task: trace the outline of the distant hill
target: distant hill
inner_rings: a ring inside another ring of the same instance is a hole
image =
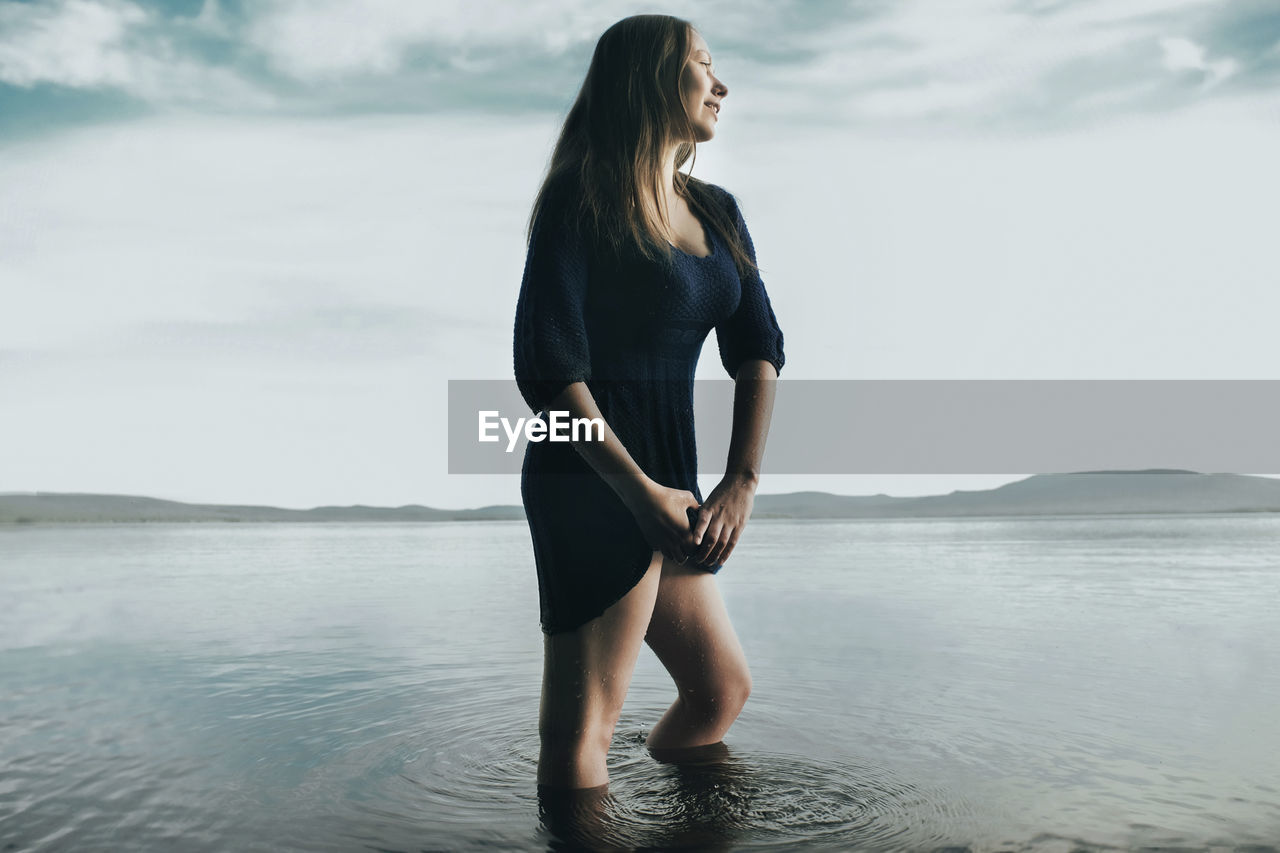
[[[1204,474],[1188,471],[1156,469],[1130,472],[1090,472],[1037,475],[989,490],[952,492],[946,495],[907,497],[876,496],[854,497],[812,492],[756,496],[754,518],[861,518],[1062,515],[1085,514],[1167,514],[1194,513],[1280,512],[1280,480],[1233,474]]]
[[[1280,480],[1232,474],[1204,474],[1176,469],[1123,472],[1090,472],[1037,475],[990,490],[952,492],[946,495],[910,497],[834,495],[820,491],[756,496],[754,517],[814,519],[1072,515],[1087,514],[1154,514],[1280,512]],[[523,520],[522,507],[503,505],[461,510],[445,510],[416,505],[389,508],[362,506],[327,506],[304,510],[244,505],[191,504],[137,496],[42,493],[0,494],[0,524],[31,523],[248,522],[410,522]]]
[[[521,506],[494,506],[475,509],[446,510],[414,505],[391,508],[361,506],[326,506],[303,510],[247,505],[193,504],[136,496],[39,492],[32,494],[0,494],[0,523],[205,522],[428,522],[474,520],[521,520],[525,517]]]

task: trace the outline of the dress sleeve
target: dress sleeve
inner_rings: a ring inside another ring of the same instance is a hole
[[[735,377],[738,369],[745,360],[762,359],[771,362],[779,374],[784,364],[783,335],[775,316],[763,282],[757,270],[742,282],[741,300],[736,310],[716,327],[717,339],[722,363],[730,377]],[[738,233],[751,260],[756,261],[754,246],[743,217],[734,198],[730,195],[728,200],[731,216],[735,221]]]
[[[569,384],[590,379],[590,358],[585,319],[588,267],[584,244],[579,231],[570,221],[567,204],[560,198],[549,194],[533,223],[516,311],[514,334],[514,372],[521,395],[534,412],[540,412]]]

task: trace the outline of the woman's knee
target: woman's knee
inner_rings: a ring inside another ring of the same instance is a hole
[[[735,681],[725,688],[724,694],[726,706],[732,708],[735,716],[740,712],[745,705],[750,695],[752,687],[751,679],[749,673],[743,675],[741,679]]]
[[[681,692],[682,698],[685,702],[709,717],[736,717],[744,706],[751,692],[752,686],[750,673],[744,669],[730,673],[720,673],[716,679],[701,690],[692,689]]]
[[[745,704],[752,690],[752,676],[744,660],[738,665],[733,667],[724,672],[718,680],[721,693],[726,703],[735,706],[739,709]]]

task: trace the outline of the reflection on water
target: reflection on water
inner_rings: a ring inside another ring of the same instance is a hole
[[[1280,622],[1273,617],[1280,579],[1274,551],[1280,522],[1262,517],[756,524],[719,580],[752,669],[754,694],[723,745],[673,753],[651,753],[644,740],[675,694],[669,678],[649,651],[643,650],[610,754],[608,787],[569,795],[535,785],[542,642],[524,524],[296,526],[115,526],[0,530],[0,791],[0,850],[353,850],[784,849],[974,851],[1275,850],[1280,838],[1280,673],[1274,665]]]

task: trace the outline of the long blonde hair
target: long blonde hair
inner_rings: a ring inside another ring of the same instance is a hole
[[[694,135],[680,92],[680,78],[691,47],[692,23],[669,15],[645,14],[627,17],[610,26],[598,40],[584,82],[564,122],[547,173],[534,202],[527,229],[528,234],[553,187],[568,187],[577,199],[576,220],[600,246],[618,256],[631,249],[647,259],[670,262],[672,250],[661,229],[669,227],[657,202],[661,197],[662,156],[670,138],[692,140]],[[675,158],[674,190],[684,198],[693,212],[724,239],[741,276],[745,277],[756,270],[728,210],[708,184],[680,171],[682,165],[697,153],[694,141],[679,142]]]

